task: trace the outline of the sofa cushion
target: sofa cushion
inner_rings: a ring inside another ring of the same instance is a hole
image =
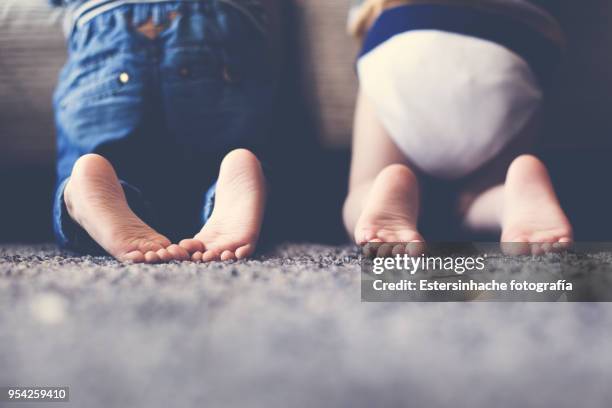
[[[44,0],[1,0],[0,5],[0,139],[2,143],[0,150],[0,162],[4,164],[11,163],[33,163],[50,162],[53,158],[54,134],[51,99],[58,72],[65,57],[65,48],[61,25],[60,11],[51,9]]]
[[[357,92],[357,78],[355,70],[355,59],[359,48],[357,42],[346,34],[346,28],[350,2],[346,0],[337,1],[321,0],[294,0],[295,13],[298,20],[298,44],[303,77],[301,85],[313,118],[316,120],[315,127],[319,132],[320,139],[327,147],[345,147],[350,143],[354,105]]]

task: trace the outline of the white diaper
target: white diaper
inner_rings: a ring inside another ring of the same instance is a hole
[[[510,141],[518,135],[539,108],[542,100],[542,91],[531,68],[521,57],[496,43],[467,35],[434,30],[418,30],[397,34],[360,58],[358,62],[358,72],[362,90],[372,102],[382,123],[396,144],[415,165],[428,174],[445,179],[455,179],[468,175],[496,156]]]

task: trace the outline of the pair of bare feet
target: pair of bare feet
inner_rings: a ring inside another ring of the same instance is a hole
[[[175,244],[143,222],[130,208],[116,174],[110,162],[98,155],[85,155],[77,161],[64,193],[65,200],[69,214],[106,251],[120,261],[155,263],[176,260],[206,261],[244,259],[254,252],[262,223],[266,197],[265,179],[258,159],[250,152],[240,149],[228,154],[221,165],[213,214],[201,231],[194,237]],[[520,156],[510,167],[502,193],[502,209],[499,222],[502,228],[501,242],[512,243],[511,250],[520,253],[535,253],[562,248],[572,242],[572,227],[559,204],[545,166],[533,156]],[[421,243],[425,241],[417,229],[419,207],[418,182],[413,172],[406,166],[395,164],[384,169],[373,183],[355,228],[355,241],[359,244],[370,242],[388,242]]]
[[[250,151],[239,149],[228,154],[221,164],[216,193],[214,209],[210,219],[196,236],[175,244],[145,223],[130,209],[122,187],[111,163],[101,156],[93,154],[83,156],[77,162],[64,192],[64,197],[69,215],[105,250],[118,260],[139,263],[156,263],[173,261],[205,261],[242,259],[251,255],[255,250],[263,217],[266,198],[265,180],[259,160]]]
[[[501,242],[508,252],[515,254],[537,254],[567,247],[572,241],[572,228],[558,201],[546,168],[542,162],[530,155],[524,155],[516,159],[509,168],[505,184],[499,191],[499,223],[502,229]],[[418,231],[417,225],[419,208],[418,182],[414,174],[406,165],[394,164],[385,168],[374,181],[355,228],[354,237],[357,244],[374,243],[423,243],[424,239]]]

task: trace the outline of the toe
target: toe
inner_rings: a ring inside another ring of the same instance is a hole
[[[535,243],[531,243],[530,246],[532,255],[537,256],[542,255],[546,253],[545,244]]]
[[[517,238],[515,239],[502,241],[501,245],[501,249],[504,254],[511,256],[528,255],[532,253],[531,247],[526,239]]]
[[[251,244],[247,244],[237,249],[235,253],[237,259],[241,260],[246,258],[250,256],[254,251],[254,246]]]
[[[161,236],[157,239],[157,243],[163,247],[165,248],[172,244],[172,243],[168,238]]]
[[[377,238],[372,238],[374,239],[365,240],[367,239],[356,240],[356,241],[358,245],[377,244],[385,242],[381,239]]]
[[[219,254],[217,251],[213,250],[208,250],[202,254],[202,262],[210,262],[219,259]]]
[[[161,249],[156,252],[156,253],[159,258],[161,262],[168,262],[172,260],[173,258],[172,254],[166,249]]]
[[[386,243],[382,243],[379,247],[377,251],[377,257],[384,258],[391,256],[393,251],[394,245]]]
[[[355,242],[359,245],[363,245],[367,243],[372,241],[376,236],[376,235],[372,230],[368,229],[357,229],[354,234]]]
[[[404,244],[397,244],[392,247],[392,249],[391,254],[394,256],[407,254],[406,249],[407,251],[407,246]]]
[[[373,239],[379,239],[383,241],[384,242],[391,243],[391,242],[395,243],[399,243],[401,242],[398,237],[396,233],[385,230],[380,230]]]
[[[571,239],[567,238],[563,238],[558,241],[559,242],[553,243],[553,250],[557,252],[561,252],[569,250],[572,246]],[[567,239],[569,241],[564,241]]]
[[[235,255],[232,251],[228,250],[226,250],[222,252],[221,257],[220,256],[221,261],[229,261],[234,260],[236,259]]]
[[[159,263],[160,261],[160,259],[157,253],[153,251],[147,251],[149,252],[145,253],[145,262],[150,264]]]
[[[558,242],[558,246],[563,250],[569,250],[572,246],[573,242],[572,238],[568,237],[563,237],[565,238],[561,238]]]
[[[370,259],[376,256],[376,249],[377,251],[376,245],[370,243],[366,243],[362,245],[362,255],[366,258]]]
[[[203,252],[205,249],[204,243],[197,239],[185,239],[185,240],[180,241],[179,246],[185,250],[190,253],[201,252]]]
[[[548,253],[552,251],[553,248],[552,243],[544,243],[540,244],[541,251],[544,253]]]
[[[377,233],[373,230],[369,229],[365,229],[367,230],[362,231],[362,236],[365,241],[371,241],[377,238]]]
[[[131,252],[130,252],[124,256],[123,261],[128,262],[139,263],[143,263],[145,262],[145,258],[144,254],[140,251],[133,251]]]
[[[194,253],[193,254],[191,257],[192,261],[195,262],[200,262],[202,261],[203,253],[200,251],[198,251]]]
[[[425,254],[427,247],[426,249],[426,244],[424,241],[418,240],[414,240],[406,244],[406,250],[409,255],[413,257],[417,257],[421,255]]]
[[[188,251],[182,247],[178,245],[174,244],[175,245],[170,245],[167,249],[167,250],[171,255],[174,260],[183,261],[189,260],[190,258]]]

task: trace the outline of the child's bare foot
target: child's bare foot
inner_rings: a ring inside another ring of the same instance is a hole
[[[537,254],[565,248],[572,242],[573,238],[572,228],[558,201],[547,170],[542,162],[534,156],[524,155],[516,159],[512,164],[509,169],[504,191],[505,197],[502,225],[503,230],[501,240],[505,251],[514,254]]]
[[[417,230],[417,223],[419,208],[419,200],[418,183],[415,175],[407,166],[395,164],[387,167],[379,174],[373,184],[361,215],[356,225],[354,238],[357,244],[362,245],[369,242],[408,243],[423,243],[423,238]]]
[[[194,261],[203,261],[243,259],[251,255],[255,250],[264,214],[266,195],[265,178],[259,160],[249,150],[239,149],[231,152],[225,157],[221,165],[217,185],[214,210],[211,217],[201,231],[192,239],[183,240],[180,244],[183,248],[190,252]]]
[[[64,199],[70,216],[104,249],[111,255],[121,261],[129,261],[139,263],[153,263],[175,259],[180,260],[185,260],[189,258],[188,253],[177,245],[171,245],[170,241],[147,225],[129,208],[123,189],[110,162],[101,156],[93,154],[89,154],[82,157],[75,163],[71,177],[64,190]]]

